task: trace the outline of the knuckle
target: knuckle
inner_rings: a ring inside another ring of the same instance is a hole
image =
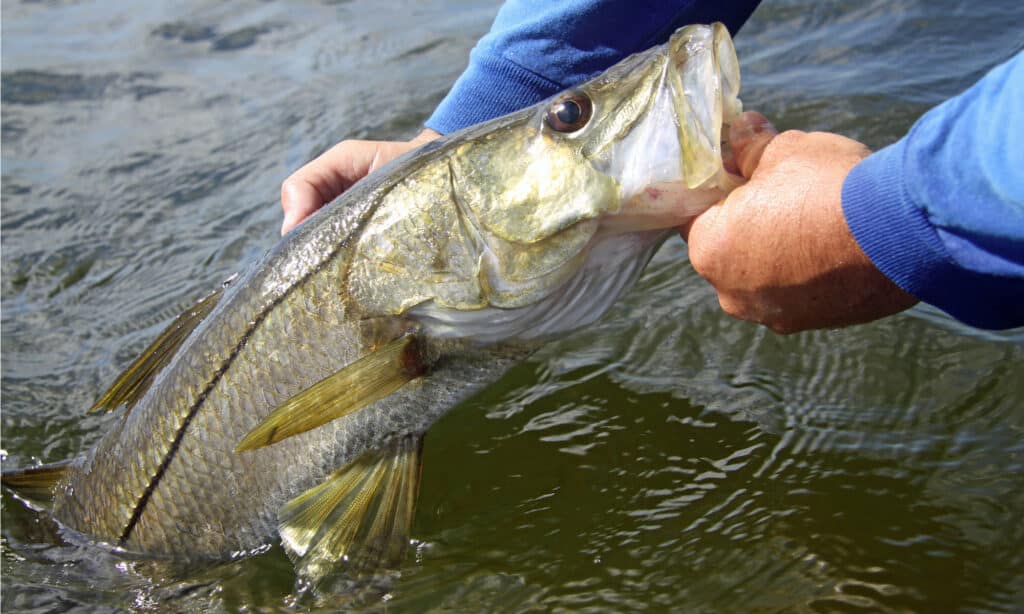
[[[718,294],[719,305],[723,312],[732,317],[737,319],[746,320],[750,318],[747,317],[745,306],[743,302],[723,293]]]
[[[712,265],[712,259],[705,257],[704,251],[696,246],[691,246],[689,252],[689,257],[691,265],[697,274],[706,280],[711,281],[713,276]]]
[[[779,134],[772,140],[776,147],[789,147],[799,145],[808,135],[808,133],[798,130],[790,129]]]
[[[721,263],[723,259],[719,257],[721,250],[719,234],[712,232],[699,232],[691,231],[688,247],[688,255],[691,265],[700,276],[715,285],[719,282],[722,275],[721,270]]]
[[[287,192],[295,189],[298,187],[301,180],[294,174],[286,178],[281,184],[282,196]]]
[[[691,254],[690,259],[692,267],[697,274],[716,288],[724,283],[723,276],[719,260],[707,252],[698,250],[695,254]]]
[[[301,192],[305,190],[309,185],[309,181],[304,178],[298,171],[284,180],[281,185],[281,193],[282,201],[289,204],[299,196]]]
[[[298,186],[298,181],[293,174],[287,178],[282,182],[280,192],[280,198],[282,206],[285,210],[289,209],[292,205],[292,196],[297,188]]]
[[[791,326],[788,322],[774,320],[772,321],[762,323],[775,333],[779,335],[787,336],[799,331],[797,329]]]

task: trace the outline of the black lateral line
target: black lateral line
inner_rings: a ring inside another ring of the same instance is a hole
[[[169,449],[134,508],[132,514],[119,539],[119,546],[124,547],[158,485],[176,454],[191,422],[213,389],[230,367],[251,336],[274,308],[289,297],[293,291],[300,287],[329,264],[348,242],[347,240],[341,242],[321,263],[295,283],[288,290],[268,304],[250,324],[239,341],[199,394],[187,413],[177,431]]]
[[[269,303],[250,324],[238,343],[198,396],[186,415],[177,431],[169,449],[136,505],[130,518],[119,539],[118,545],[123,548],[139,521],[148,503],[178,450],[191,422],[213,389],[230,367],[251,336],[274,308],[289,297],[296,289],[300,287],[330,264],[340,252],[348,246],[353,237],[359,236],[363,227],[377,207],[370,207],[360,215],[358,224],[310,271],[287,289],[283,294]],[[378,197],[382,199],[395,186],[393,182],[384,188],[384,193]],[[370,190],[368,198],[372,197],[381,188],[375,187]]]
[[[123,547],[133,531],[149,501],[163,476],[177,452],[191,422],[213,389],[227,371],[254,331],[272,309],[287,297],[287,293],[270,304],[257,320],[253,322],[245,332],[242,338],[197,397],[178,429],[169,449],[136,505],[130,518],[119,539],[119,546]]]

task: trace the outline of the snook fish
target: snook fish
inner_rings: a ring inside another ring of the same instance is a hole
[[[719,24],[681,28],[666,44],[632,56],[593,79],[544,103],[455,133],[404,156],[365,179],[283,239],[256,264],[176,319],[99,399],[93,410],[125,409],[123,417],[83,458],[4,473],[4,483],[27,499],[52,498],[52,516],[70,532],[126,552],[185,561],[226,559],[257,552],[280,539],[302,576],[315,580],[337,568],[354,574],[399,562],[409,538],[418,488],[423,434],[437,419],[551,337],[595,321],[635,281],[658,246],[680,224],[720,199],[738,181],[722,166],[722,128],[740,112],[738,63],[727,29]],[[657,198],[670,190],[679,198]]]

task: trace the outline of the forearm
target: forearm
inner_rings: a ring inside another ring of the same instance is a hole
[[[994,69],[972,88],[925,114],[903,139],[866,159],[853,169],[844,183],[842,198],[846,222],[863,251],[885,275],[906,291],[972,325],[987,328],[1006,328],[1024,325],[1024,141],[1024,54],[1018,54],[1013,60]]]
[[[425,125],[443,134],[509,113],[549,97],[598,73],[633,53],[663,42],[676,28],[692,23],[723,22],[734,34],[758,5],[759,0],[729,0],[725,1],[695,0],[669,2],[654,0],[576,0],[560,2],[529,0],[511,0],[502,6],[489,33],[482,38],[471,53],[469,65]]]

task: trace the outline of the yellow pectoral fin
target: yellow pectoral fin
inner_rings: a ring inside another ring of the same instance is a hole
[[[258,425],[247,434],[234,450],[238,452],[257,449],[305,432],[353,412],[389,395],[413,379],[423,374],[426,368],[421,359],[415,335],[406,335],[388,343],[293,397],[278,407]]]
[[[56,485],[66,476],[76,463],[76,458],[58,462],[7,471],[0,474],[0,482],[11,490],[21,499],[36,508],[46,508],[52,500]]]
[[[111,411],[124,404],[130,409],[146,392],[158,372],[169,363],[183,342],[206,316],[210,313],[220,300],[224,290],[236,279],[232,277],[223,283],[220,288],[203,298],[196,304],[178,316],[142,353],[115,381],[111,386],[86,413],[90,413],[100,410]]]
[[[286,504],[279,514],[279,530],[285,549],[296,562],[299,573],[315,583],[339,566],[356,575],[370,573],[382,567],[397,566],[403,555],[411,530],[419,484],[422,450],[422,435],[408,435],[393,441],[384,448],[371,452],[333,473],[321,484],[303,493]]]

